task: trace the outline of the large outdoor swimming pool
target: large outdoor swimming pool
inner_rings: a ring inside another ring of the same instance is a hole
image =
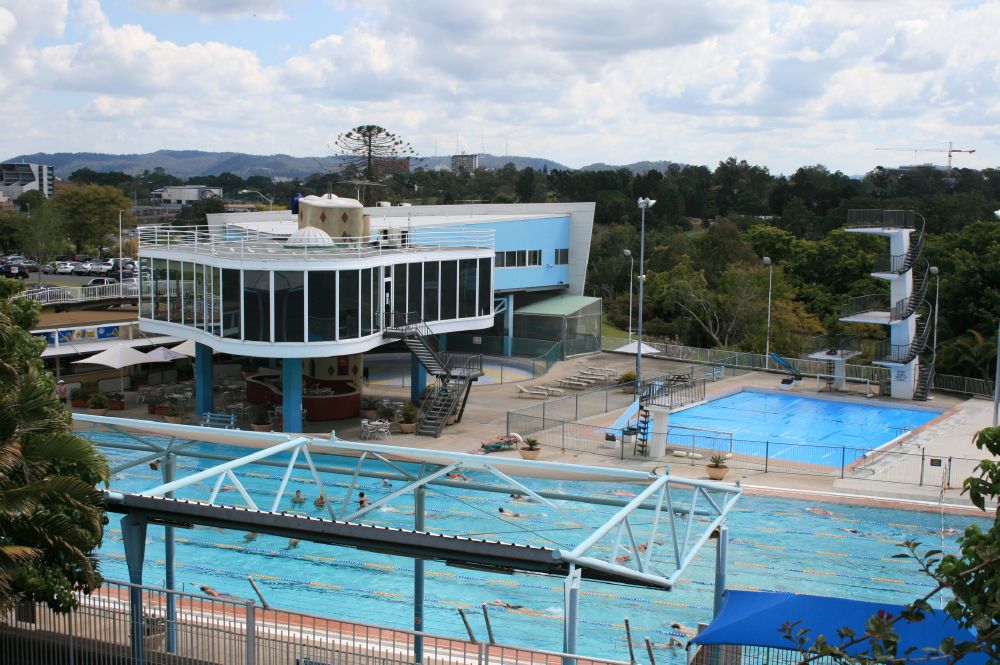
[[[894,544],[908,538],[946,549],[954,547],[954,537],[941,538],[941,529],[961,529],[972,520],[967,517],[832,504],[823,505],[830,515],[807,513],[816,503],[745,495],[730,518],[729,587],[769,589],[905,603],[931,587],[910,560],[891,558],[902,550]],[[177,531],[176,578],[182,589],[195,592],[204,584],[239,597],[253,597],[246,575],[253,575],[272,605],[347,620],[404,628],[412,626],[412,560],[305,542],[291,550],[284,539],[263,535],[248,543],[241,532],[197,528]],[[465,607],[480,638],[486,637],[479,605],[499,598],[522,609],[490,608],[497,642],[557,650],[561,648],[563,594],[562,579],[523,574],[509,575],[474,571],[427,562],[425,626],[428,632],[462,637],[466,634],[456,609]],[[711,618],[715,549],[708,545],[672,592],[584,581],[581,599],[580,653],[627,660],[623,618],[629,618],[639,641],[646,635],[662,646],[672,634],[671,621],[693,626]],[[548,546],[577,544],[587,532],[578,525],[596,526],[617,508],[574,503],[572,518],[500,495],[434,485],[427,492],[427,530]],[[257,501],[267,503],[280,485],[281,468],[250,464],[237,474]],[[128,579],[117,516],[113,516],[100,554],[104,576],[113,579]],[[163,585],[162,529],[150,527],[144,582]],[[114,489],[140,491],[160,485],[160,475],[144,465],[119,474],[112,483]],[[412,498],[402,496],[390,509],[368,515],[364,522],[411,528]],[[597,495],[624,489],[608,483],[528,480],[531,487]],[[307,471],[295,473],[281,508],[295,510],[288,499],[296,488],[313,497],[317,493]],[[218,462],[193,458],[179,459],[178,478]],[[105,448],[113,466],[145,453]],[[194,451],[244,455],[247,450],[201,443]],[[362,489],[373,499],[387,492],[378,480],[362,479]],[[212,487],[208,484],[186,488],[178,496],[206,499]],[[501,505],[521,513],[520,519],[500,520],[496,513]],[[663,648],[660,658],[681,661],[683,654]],[[344,487],[349,477],[330,474],[324,479]],[[95,434],[97,440],[127,441],[123,435]],[[336,458],[323,456],[317,463],[337,464]],[[233,503],[241,503],[232,489]]]
[[[669,414],[670,444],[683,447],[695,436],[698,447],[752,456],[766,456],[775,459],[831,466],[851,463],[863,455],[927,423],[940,415],[944,410],[927,407],[902,408],[878,403],[847,399],[829,399],[745,389]],[[634,418],[634,407],[615,423],[615,428]],[[732,447],[729,436],[720,436],[722,432],[731,433]]]

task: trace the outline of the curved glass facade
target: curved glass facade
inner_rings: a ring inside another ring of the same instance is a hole
[[[184,325],[226,339],[272,343],[330,342],[363,339],[383,332],[388,313],[408,313],[407,320],[442,321],[489,316],[493,310],[492,258],[417,261],[377,267],[330,269],[330,264],[307,270],[275,270],[222,268],[195,261],[140,257],[140,318]]]

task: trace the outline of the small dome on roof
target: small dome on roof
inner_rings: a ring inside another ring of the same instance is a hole
[[[330,235],[318,228],[308,226],[299,229],[290,236],[284,244],[287,247],[329,247],[334,245],[334,242]]]

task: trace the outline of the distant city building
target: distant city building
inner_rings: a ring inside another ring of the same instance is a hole
[[[10,199],[15,199],[25,192],[30,191],[40,191],[45,198],[49,198],[53,195],[54,180],[54,166],[25,163],[2,163],[0,167],[0,194]]]
[[[479,154],[462,154],[451,156],[451,170],[456,173],[464,171],[474,173],[479,167]]]
[[[216,188],[199,185],[181,185],[179,186],[168,186],[153,191],[152,196],[154,200],[164,204],[184,205],[210,198],[222,198],[223,191],[222,188]]]
[[[293,178],[286,176],[271,176],[271,182],[275,184],[292,182]]]

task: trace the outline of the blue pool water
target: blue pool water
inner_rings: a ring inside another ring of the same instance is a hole
[[[891,557],[902,550],[895,544],[909,537],[939,548],[941,529],[962,529],[971,518],[842,505],[824,505],[830,516],[807,513],[816,503],[745,495],[730,518],[729,587],[770,589],[903,603],[932,587],[910,561]],[[177,584],[190,592],[205,584],[239,597],[253,597],[246,575],[253,574],[271,605],[347,620],[406,628],[412,625],[412,560],[305,542],[290,550],[285,539],[263,535],[248,544],[240,532],[197,528],[177,531]],[[466,634],[456,609],[465,608],[479,637],[486,637],[479,605],[500,598],[523,609],[490,608],[497,641],[555,650],[561,649],[563,580],[526,574],[508,575],[463,569],[427,562],[425,627],[428,632],[462,637]],[[714,573],[714,547],[707,546],[672,592],[584,581],[581,602],[580,653],[627,660],[622,619],[629,618],[639,641],[646,636],[662,646],[673,633],[669,623],[677,621],[690,626],[710,619]],[[577,544],[588,532],[617,509],[574,503],[571,518],[543,506],[515,501],[503,495],[434,486],[427,491],[427,530],[550,546]],[[259,504],[269,504],[280,483],[281,469],[257,464],[243,467],[236,473]],[[104,576],[114,579],[128,579],[117,516],[113,516],[100,554]],[[144,582],[163,585],[162,528],[149,528]],[[525,482],[533,487],[596,495],[622,490],[622,485],[532,479]],[[402,497],[393,504],[392,510],[370,514],[363,522],[401,527],[412,527],[412,498]],[[117,474],[111,487],[136,492],[160,484],[159,474],[144,466]],[[294,473],[281,508],[295,511],[288,499],[297,488],[314,497],[317,491],[306,470]],[[195,458],[179,459],[178,478],[219,463]],[[192,450],[241,456],[247,450],[201,443]],[[144,455],[139,452],[104,448],[112,465]],[[210,483],[179,491],[180,497],[208,499]],[[386,492],[377,479],[362,479],[362,489],[374,499]],[[522,518],[504,522],[496,516],[501,505],[519,512]],[[319,455],[318,464],[351,466],[350,460]],[[344,488],[348,475],[327,474],[324,480]],[[682,654],[663,648],[660,659],[682,662]],[[100,440],[127,441],[122,435],[94,434]],[[650,523],[636,520],[637,538]],[[954,548],[954,537],[944,537],[944,549]],[[223,493],[239,505],[236,491]],[[469,472],[473,482],[488,479]]]
[[[930,408],[908,409],[887,406],[882,403],[814,398],[777,393],[744,390],[670,414],[671,444],[684,446],[694,436],[698,436],[698,447],[716,448],[721,452],[729,452],[729,438],[697,432],[703,430],[733,433],[732,453],[830,466],[848,464],[858,459],[867,451],[877,448],[939,416],[943,410]],[[624,417],[634,420],[634,410]]]

